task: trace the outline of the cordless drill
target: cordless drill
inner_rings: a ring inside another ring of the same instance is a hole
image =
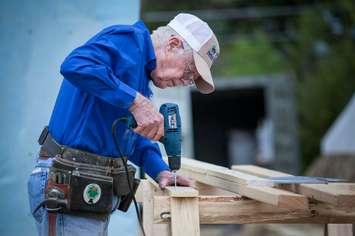
[[[181,166],[181,140],[182,142],[181,133],[181,120],[178,105],[173,103],[166,103],[161,105],[159,112],[163,115],[164,119],[164,135],[159,141],[163,144],[167,154],[168,158],[169,169],[173,172],[175,185],[176,187],[176,172]],[[129,122],[130,123],[129,128],[133,128],[137,127],[137,124],[133,117]]]
[[[182,142],[181,133],[181,120],[178,105],[173,103],[166,103],[161,106],[159,112],[163,115],[164,119],[164,135],[159,141],[163,143],[165,149],[168,157],[168,163],[170,168],[174,175],[174,181],[176,187],[176,172],[181,166],[181,140]]]

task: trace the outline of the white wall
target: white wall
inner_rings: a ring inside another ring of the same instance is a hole
[[[118,0],[80,0],[50,1],[38,0],[34,1],[18,0],[1,0],[0,5],[0,81],[1,85],[0,100],[0,128],[2,136],[0,140],[0,187],[1,191],[0,198],[0,229],[1,235],[36,235],[34,222],[29,212],[26,181],[32,169],[38,148],[36,141],[42,127],[48,122],[58,89],[62,78],[59,73],[59,67],[64,58],[70,51],[84,42],[91,36],[104,27],[113,24],[119,24],[132,23],[138,19],[139,13],[139,0],[128,1]],[[111,218],[110,234],[129,235],[136,235],[136,228],[135,214],[132,210],[128,215],[116,214]]]

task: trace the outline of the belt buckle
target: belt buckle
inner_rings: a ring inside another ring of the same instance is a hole
[[[59,155],[63,156],[62,155],[64,154],[65,148],[64,146],[60,145],[60,148]]]

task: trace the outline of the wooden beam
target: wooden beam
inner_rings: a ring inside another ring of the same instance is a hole
[[[147,236],[152,236],[154,235],[153,226],[153,221],[152,217],[154,208],[154,204],[153,199],[154,196],[152,187],[149,182],[143,181],[145,182],[141,183],[144,194],[143,201],[143,227]]]
[[[265,183],[261,178],[259,179],[249,174],[237,173],[224,167],[222,167],[194,160],[183,158],[182,161],[182,167],[179,173],[192,178],[206,184],[221,188],[250,198],[256,200],[276,206],[284,208],[295,209],[300,209],[304,210],[308,209],[308,199],[304,196],[283,190],[269,187],[254,185],[257,183]],[[247,183],[253,184],[251,186]]]
[[[172,236],[184,236],[188,235],[195,236],[199,236],[200,234],[199,208],[198,200],[199,199],[195,197],[191,198],[170,197],[171,226],[171,230]]]
[[[198,190],[200,195],[204,195],[206,196],[210,195],[225,196],[230,196],[238,198],[242,198],[242,196],[233,192],[228,191],[223,189],[206,184],[196,181],[195,180],[195,185],[197,190]]]
[[[174,197],[197,197],[199,193],[197,190],[190,187],[186,187],[178,186],[176,187],[172,186],[168,186],[170,187],[166,187],[166,191],[168,192],[169,196]]]
[[[154,235],[153,218],[154,203],[153,199],[154,195],[153,188],[149,182],[145,181],[141,183],[143,192],[144,192],[144,197],[142,198],[143,202],[143,227],[147,236],[152,236]]]
[[[142,215],[143,221],[143,225],[146,235],[147,236],[153,236],[157,235],[162,236],[166,236],[170,235],[170,229],[169,224],[161,225],[163,224],[155,224],[153,220],[154,220],[154,196],[155,196],[161,192],[153,186],[151,182],[147,180],[142,180],[136,193],[136,197],[137,201],[142,203],[143,207]],[[142,231],[140,235],[144,235],[142,233]]]
[[[287,189],[306,196],[314,199],[320,201],[325,202],[341,207],[355,207],[355,183],[331,183],[327,184],[298,184],[291,188],[287,188]],[[231,168],[237,171],[255,175],[261,177],[293,176],[285,173],[251,165],[235,165]]]
[[[326,236],[353,236],[353,225],[351,224],[328,224],[327,227],[327,232]]]
[[[146,180],[142,180],[139,185],[136,192],[135,197],[137,202],[142,203],[144,198],[144,191],[146,187],[145,186],[146,182],[145,184]]]
[[[231,169],[234,170],[245,173],[250,174],[261,177],[272,177],[287,176],[291,176],[293,175],[289,174],[278,171],[265,168],[254,165],[233,165]]]
[[[198,201],[198,191],[190,187],[181,187],[167,187],[166,189],[169,194],[170,200],[170,210],[169,210],[171,217],[171,230],[172,236],[184,236],[188,235],[195,236],[200,236],[199,206]]]
[[[198,198],[200,224],[239,224],[262,223],[315,223],[319,224],[336,223],[351,223],[355,222],[355,209],[341,209],[326,203],[319,202],[310,204],[310,210],[293,210],[282,208],[259,202],[254,200],[229,196],[200,196]],[[161,212],[170,212],[171,208],[170,196],[154,196],[154,224],[162,224],[169,223],[169,219],[161,219]]]
[[[192,171],[203,175],[217,177],[215,178],[227,179],[231,182],[234,182],[241,185],[260,186],[272,186],[274,185],[272,181],[252,175],[234,171],[225,167],[220,166],[200,161],[188,158],[182,158],[181,165],[182,165],[181,169]]]

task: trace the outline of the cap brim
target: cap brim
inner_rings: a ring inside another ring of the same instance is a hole
[[[194,81],[197,88],[201,93],[206,94],[212,93],[215,89],[210,69],[208,65],[204,60],[197,52],[193,51],[193,56],[195,64],[197,70],[200,75],[200,77]]]

